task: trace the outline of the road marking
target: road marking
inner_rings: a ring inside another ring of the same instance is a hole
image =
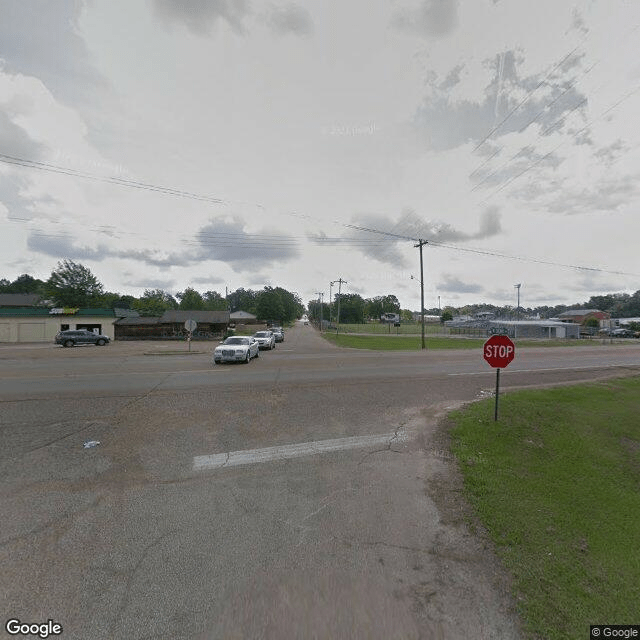
[[[236,451],[227,453],[199,456],[195,456],[193,460],[193,470],[197,471],[261,463],[327,453],[343,450],[381,445],[389,445],[399,442],[405,442],[408,438],[408,434],[403,428],[395,432],[376,435],[349,437],[270,447],[258,449]]]

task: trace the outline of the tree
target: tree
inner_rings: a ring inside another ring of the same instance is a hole
[[[340,315],[339,322],[349,324],[360,324],[364,322],[364,316],[365,300],[358,294],[340,294],[336,296],[336,303],[335,307],[337,313],[338,303],[337,305],[339,299]]]
[[[19,276],[12,282],[5,278],[0,280],[0,293],[33,294],[44,295],[44,281],[33,277],[27,274],[23,274]]]
[[[133,308],[139,312],[143,316],[161,316],[167,310],[176,309],[178,305],[175,299],[172,295],[161,289],[156,289],[152,290],[145,290],[142,297],[134,303]]]
[[[256,305],[258,293],[252,290],[247,290],[240,288],[229,294],[228,297],[229,308],[231,312],[239,311],[243,311],[256,314]]]
[[[98,303],[103,291],[103,286],[88,268],[71,260],[66,259],[60,262],[44,285],[45,295],[52,300],[54,304],[64,307],[89,307]]]
[[[451,310],[447,309],[446,309],[442,311],[441,318],[440,320],[443,325],[445,321],[449,321],[453,319],[453,315]]]
[[[115,309],[116,308],[127,309],[131,309],[133,304],[136,302],[136,298],[129,295],[125,295],[115,292],[104,292],[98,299],[96,303],[99,307]]]
[[[263,291],[259,293],[256,305],[256,314],[258,319],[264,321],[271,321],[284,322],[285,308],[282,302],[279,292],[271,287],[265,287]]]
[[[407,322],[413,322],[414,320],[413,312],[412,311],[407,309],[404,309],[400,311],[400,313],[401,321],[406,323]]]
[[[279,295],[283,308],[283,316],[282,320],[284,323],[291,322],[302,315],[304,311],[304,307],[299,296],[280,287],[277,287],[273,290]]]
[[[176,296],[180,301],[179,308],[182,310],[203,310],[205,307],[205,303],[201,294],[191,287],[187,287],[184,291],[176,294]]]
[[[208,291],[203,294],[204,307],[206,310],[223,311],[227,310],[227,300],[219,293],[215,291]]]

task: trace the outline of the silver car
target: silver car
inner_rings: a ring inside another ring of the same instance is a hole
[[[276,343],[285,341],[284,340],[284,331],[282,327],[271,327],[270,330],[274,335]]]
[[[275,338],[274,334],[270,331],[258,331],[252,336],[258,343],[260,349],[266,349],[270,350],[275,348]]]
[[[60,344],[66,347],[70,347],[81,344],[94,344],[98,346],[102,346],[107,344],[111,341],[108,336],[87,330],[65,330],[57,333],[54,340],[55,344]]]
[[[228,338],[216,347],[213,354],[213,360],[216,365],[225,362],[239,362],[248,363],[255,357],[259,357],[259,346],[257,341],[250,337],[233,336]]]

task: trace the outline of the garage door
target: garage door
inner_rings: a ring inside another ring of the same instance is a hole
[[[9,323],[0,323],[0,342],[8,342],[10,338],[10,327]]]
[[[45,323],[20,323],[18,326],[18,342],[40,342],[46,340]]]

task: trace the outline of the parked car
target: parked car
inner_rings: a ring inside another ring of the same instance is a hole
[[[259,346],[257,341],[251,337],[233,336],[228,338],[214,349],[213,360],[216,365],[225,362],[238,362],[249,363],[252,358],[259,357]]]
[[[618,328],[611,331],[609,335],[612,337],[624,337],[622,338],[630,337],[634,337],[636,336],[635,332],[629,329],[622,328]]]
[[[275,337],[273,333],[269,330],[270,331],[259,331],[254,334],[253,337],[258,343],[260,349],[266,349],[270,350],[275,348]]]
[[[71,347],[77,344],[93,344],[99,346],[107,345],[111,341],[108,336],[87,330],[65,330],[57,333],[55,337],[55,344],[60,344],[66,347]]]
[[[276,343],[285,341],[284,340],[284,331],[282,327],[271,327],[269,330],[274,334],[275,340]]]

